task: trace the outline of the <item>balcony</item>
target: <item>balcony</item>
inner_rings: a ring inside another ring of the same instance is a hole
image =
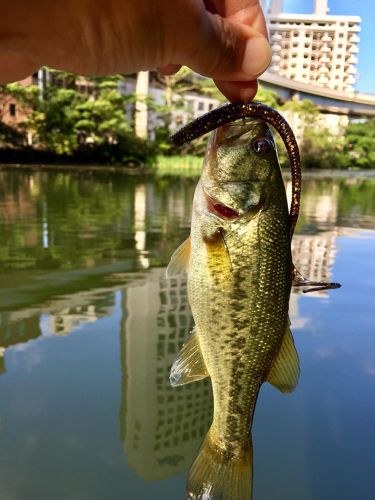
[[[271,35],[271,41],[273,42],[277,42],[281,41],[283,37],[278,33],[277,32]]]
[[[346,61],[346,65],[347,63],[352,64],[357,64],[358,62],[358,58],[353,55],[351,55]]]
[[[359,52],[359,51],[358,47],[354,46],[353,46],[349,48],[349,53],[352,54],[358,54]]]
[[[331,52],[331,50],[327,45],[323,45],[320,49],[320,50],[322,53],[326,53],[326,54]]]
[[[321,41],[326,43],[331,42],[332,42],[332,39],[326,32],[323,37],[322,36]]]
[[[321,76],[317,79],[317,83],[320,85],[325,85],[329,83],[329,79],[325,76]]]
[[[349,41],[352,43],[358,43],[360,42],[360,38],[355,34],[354,34],[350,36]]]
[[[319,63],[321,64],[325,64],[330,62],[331,61],[330,58],[329,58],[325,55],[324,55],[319,59]]]

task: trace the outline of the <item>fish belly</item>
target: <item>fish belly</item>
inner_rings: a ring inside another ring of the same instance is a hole
[[[290,271],[291,261],[288,231],[279,224],[274,222],[269,214],[261,213],[248,222],[246,226],[233,224],[223,237],[210,243],[204,242],[200,236],[201,230],[192,231],[192,259],[189,274],[189,298],[197,330],[201,351],[211,378],[214,396],[214,413],[212,436],[220,447],[239,455],[248,445],[253,414],[260,385],[266,378],[274,359],[280,348],[286,327],[290,284]]]

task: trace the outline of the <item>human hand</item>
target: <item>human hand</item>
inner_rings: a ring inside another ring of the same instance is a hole
[[[246,101],[252,99],[256,92],[256,77],[266,69],[270,59],[270,49],[265,37],[266,31],[263,14],[258,0],[138,0],[14,0],[3,4],[0,22],[0,81],[7,82],[21,79],[36,71],[41,65],[85,75],[106,75],[118,73],[126,74],[158,67],[164,73],[173,73],[183,64],[203,75],[213,78],[220,91],[231,101]]]

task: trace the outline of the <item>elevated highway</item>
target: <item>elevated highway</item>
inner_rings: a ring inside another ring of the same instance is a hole
[[[275,91],[280,98],[287,100],[293,98],[302,99],[309,99],[314,102],[322,113],[345,115],[356,117],[375,117],[375,94],[366,94],[355,92],[349,93],[333,90],[326,88],[289,79],[267,71],[258,79],[262,86],[267,89]]]

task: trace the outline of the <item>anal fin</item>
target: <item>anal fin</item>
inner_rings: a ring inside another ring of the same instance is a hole
[[[172,366],[170,374],[170,382],[172,386],[178,386],[183,385],[200,380],[209,376],[200,348],[198,338],[194,327],[192,334],[184,344]]]
[[[290,323],[288,319],[288,323],[279,353],[277,355],[272,365],[267,377],[267,381],[282,392],[287,393],[292,392],[298,384],[299,374],[299,361],[297,352],[295,348],[293,337],[289,327]]]

